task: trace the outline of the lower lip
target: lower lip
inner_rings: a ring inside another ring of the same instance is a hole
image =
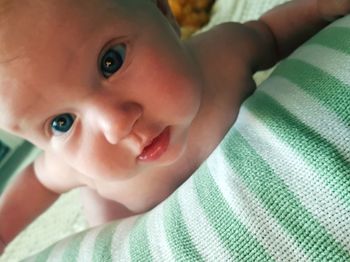
[[[137,158],[142,161],[154,161],[160,158],[167,149],[169,144],[170,138],[170,130],[168,126],[164,131],[151,142],[151,144],[145,147],[142,152]]]

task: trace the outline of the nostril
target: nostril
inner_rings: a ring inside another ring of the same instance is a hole
[[[125,103],[124,105],[123,103],[122,109],[126,118],[127,118],[133,123],[130,125],[134,125],[137,120],[142,116],[143,112],[143,108],[137,103]]]
[[[140,104],[132,102],[128,102],[130,103],[124,103],[122,106],[123,110],[126,112],[131,112],[129,111],[139,114],[142,112],[142,108]]]

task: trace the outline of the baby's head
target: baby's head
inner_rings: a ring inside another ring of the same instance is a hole
[[[44,150],[56,154],[79,171],[90,176],[99,176],[112,177],[120,175],[129,177],[149,167],[169,165],[178,159],[186,147],[188,131],[199,109],[201,97],[201,81],[195,65],[187,49],[179,39],[175,23],[165,0],[0,0],[0,128],[25,138]],[[157,138],[150,148],[144,148]]]

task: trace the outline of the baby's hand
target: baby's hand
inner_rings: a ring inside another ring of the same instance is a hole
[[[327,21],[332,21],[340,17],[350,13],[350,0],[317,0],[318,8],[319,11],[322,17]]]

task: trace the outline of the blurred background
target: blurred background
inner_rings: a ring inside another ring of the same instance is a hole
[[[169,0],[169,4],[181,28],[182,37],[187,38],[197,31],[209,22],[210,16],[213,4],[214,4],[215,0]]]

